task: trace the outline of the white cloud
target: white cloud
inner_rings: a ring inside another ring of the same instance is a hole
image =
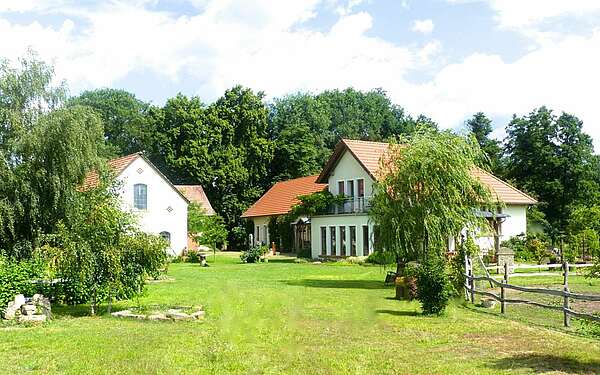
[[[434,24],[432,20],[430,19],[427,19],[423,20],[415,20],[413,23],[412,27],[412,31],[419,32],[425,34],[430,34],[434,29]]]
[[[493,10],[497,12],[497,16],[500,26],[510,28],[524,28],[531,27],[543,21],[561,16],[570,15],[579,16],[600,11],[600,1],[596,0],[446,0],[452,3],[477,2],[487,2]]]
[[[547,39],[515,61],[506,62],[499,55],[475,53],[456,63],[444,67],[441,42],[434,40],[422,46],[400,46],[371,35],[373,20],[370,14],[361,12],[342,15],[331,29],[321,32],[307,30],[301,23],[315,16],[321,1],[289,2],[269,0],[199,0],[198,15],[177,17],[171,13],[151,11],[139,4],[115,1],[91,8],[61,7],[61,14],[67,18],[59,26],[49,26],[40,22],[13,24],[0,14],[0,55],[13,59],[23,55],[28,46],[32,46],[45,60],[54,61],[58,78],[67,80],[74,93],[84,89],[111,85],[133,73],[150,72],[176,83],[184,80],[196,83],[198,91],[186,94],[202,94],[205,100],[213,99],[233,85],[238,83],[266,92],[271,98],[298,90],[315,91],[352,86],[358,89],[385,88],[395,102],[414,114],[425,113],[445,127],[455,127],[474,112],[483,111],[492,116],[506,117],[513,113],[526,114],[535,107],[545,105],[579,115],[585,123],[585,130],[600,142],[600,108],[597,104],[597,89],[600,85],[597,69],[600,64],[600,29],[587,36],[558,35]],[[426,71],[432,78],[420,84],[410,83],[407,78],[415,71]],[[441,70],[431,72],[432,66]]]

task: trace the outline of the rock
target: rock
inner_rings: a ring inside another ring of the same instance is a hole
[[[161,313],[155,313],[157,314],[152,314],[146,317],[149,320],[157,321],[170,320],[165,314]]]
[[[181,310],[179,309],[170,309],[166,311],[166,316],[174,320],[184,320],[191,319],[191,316],[185,313],[181,312]]]
[[[32,303],[28,303],[30,304],[26,304],[21,307],[21,311],[23,315],[30,316],[34,315],[36,313],[37,309],[36,305]]]
[[[14,297],[14,306],[17,310],[18,309],[26,303],[26,299],[24,295],[20,294],[19,294]]]
[[[203,319],[205,316],[205,311],[201,310],[198,310],[190,315],[192,318],[197,319]]]
[[[22,315],[18,317],[18,322],[21,323],[41,323],[46,321],[47,319],[46,315]]]
[[[119,311],[111,313],[111,316],[116,317],[122,317],[127,316],[132,314],[131,310],[122,310],[120,311]]]
[[[485,308],[493,308],[497,305],[497,301],[493,299],[483,299],[482,302],[482,306]]]

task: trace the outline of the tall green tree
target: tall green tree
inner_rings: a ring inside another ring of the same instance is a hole
[[[153,121],[149,117],[150,105],[136,98],[135,95],[126,91],[117,89],[104,88],[84,92],[68,101],[70,105],[83,105],[94,109],[100,116],[104,125],[105,136],[107,144],[106,157],[127,155],[136,152],[143,151],[152,154],[157,143],[157,130]]]
[[[37,59],[36,55],[31,53],[20,60],[19,67],[13,68],[7,61],[0,64],[0,248],[12,256],[27,257],[41,233],[51,233],[59,221],[68,215],[72,207],[76,188],[90,169],[98,164],[98,151],[104,143],[101,120],[91,110],[80,106],[63,108],[66,90],[64,86],[52,86],[53,68]]]
[[[582,122],[574,116],[566,113],[557,116],[544,106],[523,117],[514,116],[507,128],[507,137],[505,141],[506,165],[507,177],[511,179],[521,188],[537,196],[540,202],[539,206],[553,230],[550,234],[555,238],[567,229],[568,219],[573,208],[579,204],[585,204],[597,200],[599,189],[597,171],[598,160],[594,153],[591,137],[582,131]]]
[[[439,257],[446,248],[449,236],[456,236],[465,228],[472,230],[486,225],[475,213],[474,209],[478,207],[494,206],[489,190],[472,174],[472,170],[482,155],[482,151],[474,139],[461,137],[448,132],[430,132],[419,132],[408,138],[401,139],[402,145],[392,144],[382,163],[383,178],[376,184],[370,216],[375,224],[379,228],[381,249],[394,253],[399,274],[407,262],[418,260],[424,261],[431,257]]]
[[[494,173],[499,174],[500,170],[500,161],[502,153],[502,150],[500,146],[500,142],[489,137],[493,130],[492,121],[482,112],[477,112],[471,119],[467,120],[465,124],[467,128],[475,137],[480,147],[488,158],[491,169]]]

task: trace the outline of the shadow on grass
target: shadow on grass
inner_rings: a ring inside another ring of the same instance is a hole
[[[414,311],[395,310],[379,309],[380,310],[375,310],[376,313],[381,314],[386,314],[396,316],[410,316],[408,317],[422,316],[422,314],[418,312]]]
[[[553,371],[576,374],[595,374],[600,373],[600,361],[596,360],[588,361],[582,361],[571,358],[552,355],[530,354],[519,354],[511,357],[499,359],[494,362],[491,367],[495,369],[503,370],[531,369],[536,373],[555,372]]]
[[[383,283],[383,282],[375,280],[333,280],[311,279],[304,279],[300,280],[291,280],[285,281],[288,285],[295,286],[301,286],[319,288],[328,288],[353,289],[382,289],[386,288]]]
[[[270,258],[269,261],[269,263],[295,263],[295,258],[291,259],[278,259]]]

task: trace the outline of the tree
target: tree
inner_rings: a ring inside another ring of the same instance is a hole
[[[104,141],[101,121],[90,109],[79,106],[61,108],[65,95],[65,86],[51,86],[53,74],[52,67],[38,60],[33,53],[20,60],[20,68],[11,68],[7,61],[0,66],[0,198],[0,248],[4,248],[9,255],[20,258],[29,257],[40,235],[54,231],[58,222],[69,215],[76,190],[89,170],[99,163],[98,152]]]
[[[52,260],[56,276],[68,285],[67,289],[71,295],[66,300],[77,303],[87,299],[90,305],[90,315],[95,315],[99,303],[105,301],[109,302],[109,313],[113,298],[129,298],[140,293],[147,275],[155,275],[165,262],[167,243],[160,237],[138,232],[134,216],[121,210],[116,185],[102,173],[103,181],[97,188],[79,193],[73,213],[68,219],[58,224],[56,233],[46,236],[46,244],[40,248],[40,252]]]
[[[467,128],[475,137],[480,147],[488,158],[491,169],[493,172],[498,173],[500,166],[500,159],[502,151],[499,141],[490,138],[490,134],[492,133],[493,129],[491,120],[485,116],[484,112],[478,112],[470,119],[465,122]]]
[[[228,234],[227,230],[224,224],[223,218],[218,215],[207,215],[203,208],[196,204],[193,203],[188,206],[188,230],[192,235],[196,243],[211,247],[215,250],[217,249],[219,244],[223,244],[226,241]]]
[[[582,122],[574,116],[564,113],[557,118],[549,109],[542,107],[523,117],[514,116],[507,128],[506,149],[506,167],[507,177],[511,179],[521,188],[537,196],[540,202],[539,207],[554,230],[549,234],[556,240],[559,234],[565,232],[572,209],[577,205],[597,200],[599,188],[597,171],[598,159],[593,153],[592,139],[582,131]]]
[[[157,137],[155,123],[151,122],[148,114],[151,108],[148,104],[136,98],[134,94],[118,89],[105,88],[89,91],[85,91],[78,96],[69,100],[69,105],[81,105],[90,107],[98,113],[102,120],[107,144],[107,148],[104,153],[105,157],[121,156],[145,150],[148,154],[152,154],[156,146]]]
[[[166,106],[152,115],[161,135],[159,156],[152,159],[153,163],[158,158],[157,164],[166,166],[165,170],[172,180],[183,183],[198,183],[202,184],[215,209],[223,218],[225,224],[230,231],[230,242],[234,247],[242,245],[245,241],[245,234],[240,217],[242,212],[259,198],[269,184],[269,172],[273,151],[273,142],[267,138],[267,110],[262,93],[255,94],[250,90],[237,86],[225,92],[224,96],[208,107],[204,106],[198,98],[190,98],[180,95],[167,101]]]
[[[460,137],[447,132],[419,132],[409,138],[401,139],[401,144],[392,144],[381,165],[382,177],[376,185],[370,215],[375,224],[379,227],[380,241],[383,250],[393,252],[396,258],[398,274],[400,274],[406,263],[418,259],[423,260],[441,255],[447,244],[449,236],[457,235],[465,228],[474,230],[487,224],[476,215],[474,209],[478,207],[494,207],[489,190],[471,173],[482,151],[474,139]]]

